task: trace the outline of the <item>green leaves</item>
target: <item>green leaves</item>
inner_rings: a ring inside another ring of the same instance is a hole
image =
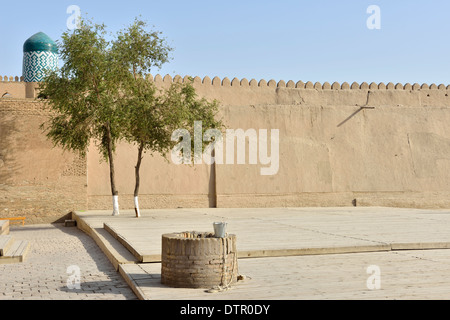
[[[110,43],[104,39],[106,33],[104,25],[99,25],[83,20],[78,30],[64,32],[58,44],[60,55],[63,62],[62,68],[47,75],[40,85],[41,95],[49,98],[45,100],[46,105],[55,115],[51,120],[41,127],[47,131],[47,136],[55,143],[66,149],[84,154],[91,138],[104,142],[105,126],[108,122],[112,135],[112,143],[119,141],[121,134],[120,129],[123,110],[117,107],[120,96],[120,89],[117,85],[116,81],[120,73],[112,62],[111,47]],[[107,146],[102,142],[98,147],[107,160]]]
[[[156,152],[165,155],[175,145],[171,138],[173,131],[182,128],[193,132],[194,121],[202,121],[210,128],[220,127],[222,123],[214,121],[218,107],[218,102],[208,102],[203,99],[198,99],[192,83],[174,83],[166,90],[156,88],[154,83],[143,78],[155,67],[160,68],[163,64],[169,61],[169,54],[173,49],[167,45],[159,32],[146,30],[146,23],[136,19],[130,27],[119,32],[117,39],[113,44],[112,49],[114,60],[120,67],[123,73],[120,80],[122,95],[121,103],[126,113],[126,121],[124,134],[125,140],[143,147],[145,151]]]
[[[147,74],[151,72],[152,68],[161,68],[162,65],[170,60],[169,53],[174,50],[166,44],[165,39],[161,37],[161,32],[151,30],[149,31],[146,30],[147,24],[143,21],[135,19],[134,23],[126,29],[119,31],[117,37],[112,46],[112,52],[116,63],[120,64],[121,70],[125,72],[124,77],[132,76],[136,79],[138,76],[142,78]]]
[[[203,132],[208,129],[217,128],[220,130],[223,126],[222,122],[216,119],[219,105],[217,101],[208,102],[207,100],[198,98],[192,83],[174,83],[167,89],[158,90],[153,83],[143,79],[137,78],[134,83],[124,95],[122,103],[126,106],[127,114],[127,123],[125,133],[125,138],[128,142],[143,146],[145,151],[156,152],[164,156],[178,143],[171,140],[172,134],[176,129],[183,129],[187,130],[194,136],[194,121],[202,121],[203,125]]]
[[[142,151],[156,152],[165,155],[177,143],[171,140],[172,134],[176,129],[185,129],[194,135],[194,122],[202,121],[202,130],[223,127],[221,121],[216,120],[218,109],[218,101],[209,102],[198,97],[191,82],[174,83],[167,89],[158,89],[154,83],[145,79],[145,75],[151,72],[153,68],[159,68],[170,60],[169,53],[174,50],[167,45],[160,32],[147,29],[147,24],[138,18],[129,27],[118,32],[114,40],[106,41],[106,27],[83,19],[78,29],[65,32],[57,43],[63,64],[60,70],[48,73],[40,85],[41,97],[48,97],[42,101],[51,112],[51,118],[41,126],[51,141],[67,150],[74,151],[84,155],[90,142],[94,140],[105,160],[109,161],[112,190],[113,195],[117,194],[114,185],[114,174],[113,155],[117,142],[123,139],[138,146],[140,160]],[[139,160],[136,167],[138,183]]]

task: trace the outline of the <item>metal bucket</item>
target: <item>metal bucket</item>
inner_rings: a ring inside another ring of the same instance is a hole
[[[225,238],[226,236],[226,229],[227,223],[223,222],[214,222],[213,224],[215,237],[218,238]]]

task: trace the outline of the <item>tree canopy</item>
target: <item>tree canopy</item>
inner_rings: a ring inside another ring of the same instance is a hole
[[[167,45],[160,32],[147,29],[147,24],[138,18],[129,27],[118,32],[113,40],[106,41],[106,27],[86,20],[81,20],[79,29],[64,32],[58,44],[63,65],[60,69],[48,73],[40,86],[40,93],[51,112],[51,118],[41,126],[51,141],[65,149],[85,155],[90,142],[94,140],[105,161],[109,161],[111,190],[113,197],[113,214],[119,214],[114,164],[116,145],[122,139],[137,146],[137,162],[135,166],[136,182],[134,193],[135,199],[136,215],[140,216],[137,201],[139,190],[139,169],[145,152],[159,153],[165,156],[176,143],[171,139],[173,131],[182,128],[194,134],[194,122],[202,121],[204,128],[222,128],[222,122],[217,120],[218,102],[199,98],[191,82],[174,83],[167,89],[157,88],[155,84],[146,78],[153,68],[159,68],[170,60],[169,54],[173,49]]]

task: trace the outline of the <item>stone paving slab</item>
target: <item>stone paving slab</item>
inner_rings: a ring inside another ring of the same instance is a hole
[[[136,219],[133,211],[123,211],[120,217],[112,217],[109,211],[101,211],[75,214],[91,227],[107,226],[136,256],[139,262],[160,262],[161,236],[165,233],[188,231],[213,231],[212,222],[223,221],[228,223],[227,231],[237,235],[237,247],[240,258],[287,255],[382,251],[392,250],[392,244],[397,249],[446,248],[450,247],[450,211],[383,208],[274,208],[252,209],[220,209],[141,210],[142,218]]]
[[[31,241],[32,245],[29,255],[23,263],[12,265],[0,265],[0,300],[23,299],[140,299],[197,300],[363,299],[450,299],[450,281],[448,277],[448,266],[450,262],[450,250],[441,248],[448,248],[450,229],[450,211],[382,208],[359,208],[291,208],[142,210],[142,219],[135,219],[133,211],[122,211],[120,217],[112,217],[109,211],[77,213],[85,231],[91,229],[91,233],[83,232],[77,228],[65,228],[61,225],[31,225],[11,227],[11,234],[15,239]],[[333,254],[320,254],[297,256],[285,256],[239,259],[239,273],[246,276],[245,280],[239,282],[228,291],[209,293],[202,289],[175,289],[160,285],[160,263],[139,263],[102,227],[107,223],[127,229],[136,223],[136,231],[151,234],[151,250],[158,250],[161,233],[168,231],[173,232],[204,228],[212,231],[213,221],[226,221],[230,232],[235,233],[241,243],[242,249],[261,250],[261,246],[278,251],[293,249],[301,245],[305,248],[342,248],[343,243],[350,248],[361,248],[363,244],[381,245],[389,244],[389,251]],[[81,270],[81,289],[69,289],[67,281],[71,275],[67,268],[74,265]],[[374,274],[369,272],[374,265],[379,271],[380,288],[368,288],[368,281]],[[428,250],[406,250],[411,248]]]
[[[121,216],[113,217],[109,211],[77,213],[78,218],[88,225],[98,228],[106,223],[139,251],[148,254],[157,255],[160,251],[161,235],[165,233],[188,231],[212,231],[212,223],[216,221],[228,222],[228,232],[238,235],[237,248],[242,252],[253,252],[252,259],[243,259],[243,254],[238,261],[240,273],[251,278],[240,282],[230,290],[210,294],[201,289],[174,289],[160,284],[160,263],[119,264],[119,271],[139,298],[152,300],[167,299],[231,300],[300,299],[450,299],[450,280],[447,280],[450,250],[442,250],[450,247],[450,211],[386,208],[359,208],[289,208],[141,210],[142,218],[136,219],[133,211],[122,211]],[[366,283],[371,275],[367,271],[371,265],[380,269],[381,285],[380,289],[371,290]]]
[[[133,288],[140,299],[157,300],[342,300],[362,300],[366,299],[377,300],[445,300],[450,299],[450,281],[448,277],[448,264],[450,260],[450,250],[428,250],[424,251],[400,251],[348,254],[343,254],[245,259],[238,261],[240,274],[248,277],[225,291],[211,293],[204,289],[190,289],[170,288],[160,283],[161,264],[156,263],[121,266],[121,272]],[[377,274],[369,267],[378,266],[379,274],[379,287],[376,287],[371,278]]]

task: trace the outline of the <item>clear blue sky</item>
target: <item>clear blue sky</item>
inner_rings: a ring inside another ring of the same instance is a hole
[[[450,1],[446,0],[344,0],[340,1],[326,0],[280,0],[276,1],[256,0],[198,1],[174,0],[170,1],[136,0],[116,1],[94,0],[54,0],[28,1],[4,1],[1,6],[0,17],[0,75],[16,76],[22,73],[22,47],[25,40],[36,32],[43,31],[56,41],[66,29],[66,22],[70,15],[65,12],[69,5],[76,5],[97,23],[105,23],[109,31],[114,32],[130,24],[139,15],[157,30],[161,31],[174,48],[173,61],[153,73],[180,75],[239,78],[294,81],[331,82],[385,82],[450,84]],[[370,5],[378,5],[381,10],[381,30],[369,30],[365,23],[370,15],[366,11]]]

